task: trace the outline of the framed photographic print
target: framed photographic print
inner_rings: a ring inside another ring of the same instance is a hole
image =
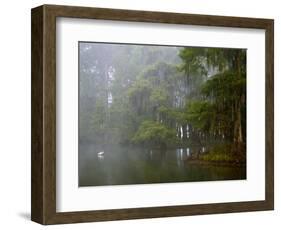
[[[51,5],[43,5],[32,10],[32,204],[31,219],[42,224],[54,224],[205,214],[268,210],[274,209],[274,74],[274,32],[273,19],[263,19],[123,10]]]

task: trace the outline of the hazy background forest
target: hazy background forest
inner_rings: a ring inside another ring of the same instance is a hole
[[[191,47],[181,47],[93,43],[79,42],[79,186],[94,185],[124,184],[189,181],[232,179],[246,179],[246,50],[238,49]]]

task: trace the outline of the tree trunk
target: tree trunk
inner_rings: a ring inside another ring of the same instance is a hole
[[[243,99],[243,95],[239,95],[235,102],[235,104],[234,111],[235,109],[234,116],[234,137],[233,135],[234,141],[233,139],[234,143],[233,149],[235,154],[240,154],[244,152],[243,149],[243,142],[242,127],[242,123],[241,108]],[[241,72],[240,57],[239,52],[236,53],[235,62],[236,66],[237,78],[241,78]]]
[[[177,135],[180,140],[181,138],[181,127],[178,123],[176,126],[178,127],[176,127],[177,131]]]
[[[183,133],[182,139],[185,140],[187,139],[187,124],[183,124],[182,127],[182,135]]]
[[[235,117],[236,117],[234,125],[234,143],[238,145],[241,145],[239,144],[243,143],[242,129],[241,114],[241,105],[242,97],[241,97],[237,100],[236,107],[236,112]]]

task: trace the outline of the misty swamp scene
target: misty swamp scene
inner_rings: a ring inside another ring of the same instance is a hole
[[[225,180],[241,180],[246,179],[246,49],[169,46],[79,42],[79,152],[78,156],[79,186],[121,185],[178,182],[212,181]]]

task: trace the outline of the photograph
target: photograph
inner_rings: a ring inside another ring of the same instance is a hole
[[[84,41],[79,41],[78,45],[79,53],[79,115],[79,125],[78,170],[79,186],[93,186],[189,182],[230,180],[246,180],[246,49],[207,47],[186,47],[159,45],[103,43]]]

